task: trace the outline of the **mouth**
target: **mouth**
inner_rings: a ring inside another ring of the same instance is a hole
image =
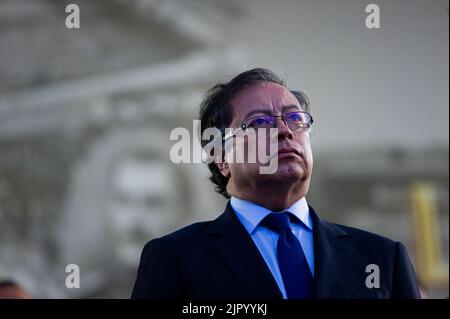
[[[283,148],[278,150],[278,158],[297,157],[304,159],[304,158],[303,154],[296,149],[292,148]]]

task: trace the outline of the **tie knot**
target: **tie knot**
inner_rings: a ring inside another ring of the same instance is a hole
[[[281,213],[271,213],[265,217],[264,222],[265,225],[274,231],[278,233],[282,231],[290,228],[289,216],[286,213],[288,212],[285,212]]]

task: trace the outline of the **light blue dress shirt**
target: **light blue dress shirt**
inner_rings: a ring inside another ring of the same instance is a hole
[[[245,200],[240,199],[235,197],[231,197],[230,203],[238,218],[248,232],[264,259],[279,287],[284,299],[288,299],[277,260],[277,250],[278,234],[260,223],[266,216],[272,212],[268,209]],[[291,222],[292,233],[299,239],[301,245],[311,272],[314,277],[314,260],[313,237],[313,224],[309,212],[309,207],[304,197],[296,202],[290,207],[284,210],[289,212],[298,218]]]

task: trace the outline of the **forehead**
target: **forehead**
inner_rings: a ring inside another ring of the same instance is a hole
[[[290,105],[299,105],[299,103],[293,94],[286,88],[278,84],[270,82],[265,82],[260,84],[254,85],[246,88],[241,91],[232,99],[231,104],[233,110],[234,118],[239,118],[244,115],[253,110],[260,109],[264,109],[269,111],[276,112],[283,106]]]

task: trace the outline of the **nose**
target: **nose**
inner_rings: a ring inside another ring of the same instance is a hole
[[[281,139],[288,137],[286,138],[292,139],[293,137],[293,133],[287,124],[284,118],[282,117],[277,117],[276,120],[276,126],[278,129],[278,138]]]

